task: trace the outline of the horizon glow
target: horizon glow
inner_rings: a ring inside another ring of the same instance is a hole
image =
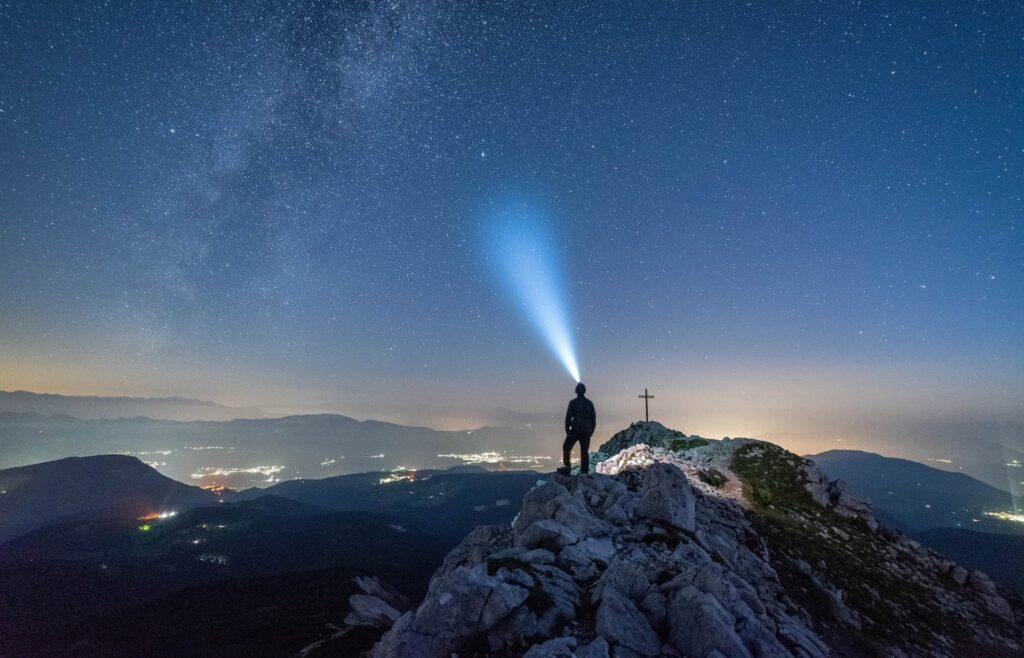
[[[556,357],[576,382],[581,381],[580,373],[569,321],[566,280],[561,256],[556,246],[555,236],[543,214],[525,204],[508,204],[493,212],[487,225],[489,246],[496,275],[511,298]]]

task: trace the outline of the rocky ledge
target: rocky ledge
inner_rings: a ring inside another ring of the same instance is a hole
[[[575,477],[545,476],[525,497],[512,527],[479,526],[445,558],[419,607],[400,616],[371,651],[374,658],[489,655],[543,657],[752,657],[1021,655],[1022,602],[979,572],[970,572],[875,523],[868,504],[846,496],[841,483],[830,482],[814,465],[773,445],[746,439],[711,441],[648,424],[636,424],[601,447],[595,473]],[[380,614],[365,600],[359,601],[377,619],[396,616],[390,609]]]

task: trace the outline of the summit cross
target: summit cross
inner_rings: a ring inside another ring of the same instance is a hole
[[[648,390],[646,387],[644,390],[644,394],[638,396],[638,398],[643,398],[645,402],[645,420],[649,423],[649,399],[652,399],[656,396],[648,394]]]

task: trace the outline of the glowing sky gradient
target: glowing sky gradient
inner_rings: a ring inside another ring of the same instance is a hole
[[[573,384],[495,279],[482,233],[485,209],[525,190],[544,208],[568,280],[564,295],[585,380],[602,416],[601,434],[639,417],[643,386],[657,395],[651,415],[690,433],[768,435],[823,448],[839,433],[853,442],[886,433],[868,429],[880,422],[1024,422],[1024,19],[1019,3],[929,2],[750,5],[743,3],[368,2],[108,3],[0,2],[0,388],[68,393],[189,396],[287,411],[322,410],[444,427],[489,423],[501,410],[560,413]]]

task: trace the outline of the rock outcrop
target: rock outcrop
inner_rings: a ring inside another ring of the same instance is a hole
[[[452,553],[462,564],[445,561],[419,610],[405,614],[376,647],[374,656],[447,656],[451,653],[530,651],[531,656],[593,655],[597,656],[726,655],[825,656],[828,648],[801,618],[800,610],[786,599],[742,508],[732,500],[711,500],[692,485],[684,472],[671,463],[655,461],[640,468],[626,469],[613,477],[594,473],[576,478],[553,476],[528,493],[511,528],[478,528]]]
[[[402,613],[410,608],[410,601],[373,577],[356,577],[355,583],[361,591],[348,597],[349,611],[341,625],[330,627],[332,631],[328,636],[306,646],[297,653],[298,658],[314,655],[320,655],[324,652],[349,654],[359,652],[354,647],[368,646],[362,636],[367,630],[372,639],[390,627],[399,619]]]
[[[969,572],[876,524],[868,504],[846,496],[841,482],[831,482],[813,465],[770,444],[744,439],[713,441],[686,436],[653,423],[638,423],[605,444],[595,473],[572,477],[553,475],[541,479],[525,497],[512,527],[480,526],[452,551],[435,575],[420,606],[402,615],[372,650],[375,658],[497,655],[535,658],[684,656],[689,658],[857,656],[873,654],[895,656],[1021,655],[1020,602],[979,572]],[[370,604],[362,614],[378,620],[393,613]]]
[[[688,439],[687,435],[676,430],[672,430],[655,421],[638,421],[627,428],[617,433],[608,441],[601,445],[597,453],[599,457],[597,461],[616,454],[629,447],[642,444],[654,448],[668,448],[671,442]]]
[[[878,524],[874,517],[870,504],[845,492],[846,484],[843,480],[829,480],[825,474],[811,461],[806,461],[804,465],[804,472],[807,479],[806,488],[816,503],[822,506],[831,508],[844,517],[861,519],[874,531],[878,529]]]

